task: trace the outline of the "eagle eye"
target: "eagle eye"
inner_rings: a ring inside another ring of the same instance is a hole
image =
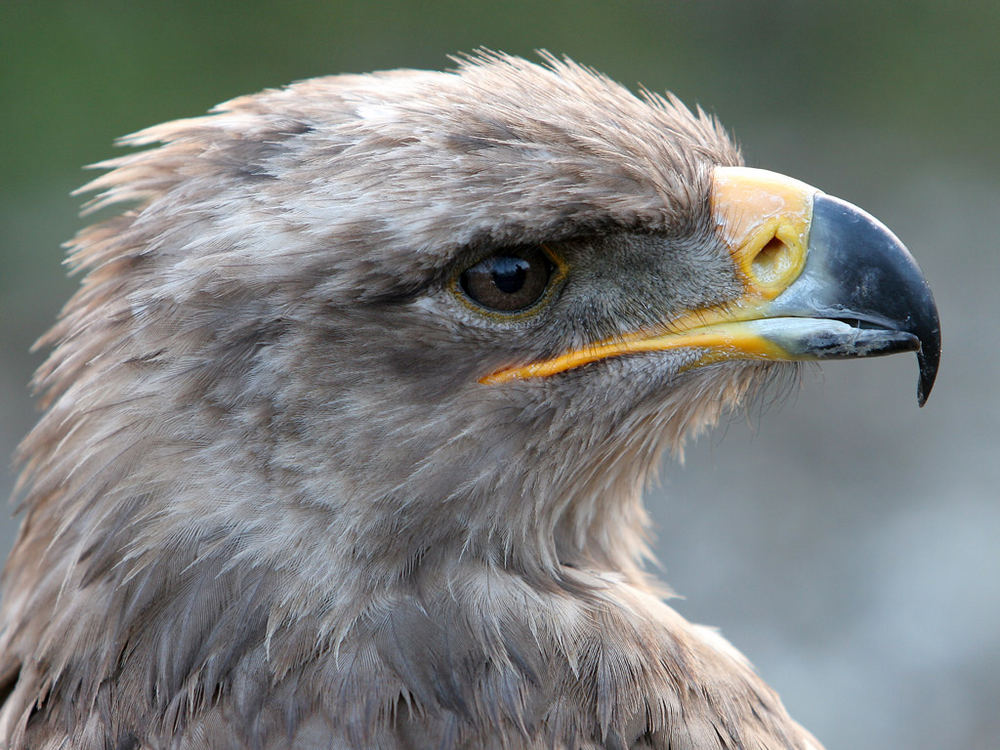
[[[458,286],[467,298],[486,311],[502,313],[515,313],[524,311],[536,304],[545,294],[550,285],[557,267],[552,258],[541,246],[524,246],[515,248],[507,248],[492,256],[486,258],[462,272],[458,278]]]

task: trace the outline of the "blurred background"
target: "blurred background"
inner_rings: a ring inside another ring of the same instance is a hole
[[[538,47],[570,56],[630,85],[672,91],[718,115],[742,143],[749,164],[785,172],[864,207],[890,225],[917,257],[937,296],[944,329],[944,359],[934,394],[923,411],[915,405],[916,365],[911,356],[829,365],[809,371],[789,403],[738,415],[690,448],[684,466],[667,460],[661,485],[649,493],[665,576],[684,599],[673,604],[690,619],[719,626],[780,692],[791,713],[832,749],[1000,748],[1000,338],[1000,264],[995,233],[1000,207],[1000,2],[740,2],[565,2],[305,2],[68,2],[3,0],[0,12],[0,455],[7,457],[37,417],[26,383],[43,355],[28,352],[75,286],[62,269],[60,244],[81,227],[70,191],[87,179],[80,166],[113,155],[113,138],[159,121],[196,115],[224,99],[313,75],[402,67],[448,68],[447,54],[484,46],[530,56]],[[0,554],[11,546],[16,521],[0,523]],[[0,480],[0,495],[9,495],[15,472],[7,466]]]

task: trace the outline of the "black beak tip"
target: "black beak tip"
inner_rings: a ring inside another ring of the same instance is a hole
[[[917,299],[922,299],[922,304],[918,304],[917,323],[913,332],[919,337],[921,344],[917,354],[919,376],[917,397],[919,406],[923,407],[926,403],[935,382],[939,367],[941,352],[941,329],[938,311],[929,287],[924,280],[922,292]]]
[[[935,329],[934,336],[929,340],[922,340],[921,347],[917,354],[919,377],[917,393],[919,407],[923,407],[929,397],[937,375],[940,358],[940,331]]]
[[[921,343],[917,354],[919,370],[918,403],[922,407],[928,399],[936,377],[940,360],[941,340],[939,317],[932,293],[916,262],[901,241],[879,221],[859,208],[836,198],[820,194],[814,200],[810,244],[824,249],[822,276],[836,281],[831,287],[839,291],[836,304],[829,305],[835,318],[853,317],[895,331],[911,334]]]

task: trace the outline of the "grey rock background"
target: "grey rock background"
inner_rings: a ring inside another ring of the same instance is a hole
[[[789,402],[740,414],[689,448],[685,465],[665,461],[662,484],[648,493],[657,528],[657,550],[668,580],[685,598],[674,603],[690,619],[719,626],[780,692],[791,712],[832,749],[1000,748],[1000,438],[1000,334],[1000,261],[996,237],[1000,200],[996,130],[1000,115],[1000,3],[651,2],[394,2],[90,3],[6,1],[0,7],[0,453],[8,457],[36,417],[26,383],[43,355],[27,353],[74,287],[60,266],[60,246],[80,225],[70,190],[86,179],[79,166],[112,155],[112,138],[162,120],[194,115],[229,97],[313,75],[385,68],[447,66],[446,54],[483,45],[525,55],[540,47],[573,56],[629,85],[671,90],[719,115],[743,143],[750,164],[788,173],[866,208],[891,226],[916,255],[937,296],[944,329],[944,359],[935,392],[925,410],[915,407],[916,366],[911,357],[833,364],[808,371]],[[0,554],[11,545],[17,521],[0,524]],[[16,473],[0,473],[0,495],[9,495]]]

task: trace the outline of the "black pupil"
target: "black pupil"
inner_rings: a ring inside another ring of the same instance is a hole
[[[524,285],[530,266],[529,262],[522,258],[507,256],[501,256],[494,259],[492,271],[492,279],[497,289],[506,294],[512,294],[520,290]]]

